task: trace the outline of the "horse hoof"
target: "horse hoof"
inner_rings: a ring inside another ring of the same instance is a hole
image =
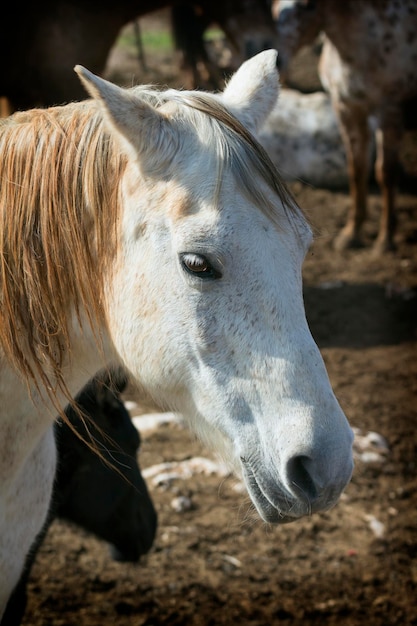
[[[357,235],[352,234],[351,232],[347,232],[341,231],[341,233],[335,238],[333,246],[336,251],[341,251],[351,249],[359,249],[364,247],[362,239]]]
[[[380,256],[386,253],[390,252],[394,252],[398,249],[396,245],[391,239],[383,238],[379,239],[379,237],[375,242],[373,246],[373,256]]]

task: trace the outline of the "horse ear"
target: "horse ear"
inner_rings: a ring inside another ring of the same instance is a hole
[[[222,95],[222,99],[226,105],[235,115],[250,131],[254,132],[258,130],[277,102],[279,91],[279,75],[277,67],[277,50],[268,50],[260,53],[243,63],[229,81]]]
[[[161,130],[170,126],[166,117],[162,115],[146,102],[131,91],[120,87],[94,74],[79,64],[74,69],[88,93],[100,104],[109,127],[116,132],[129,152],[133,149],[134,157],[142,155],[152,143],[151,139],[154,133],[158,133],[159,145],[164,145],[161,141]],[[166,145],[170,145],[169,140]]]

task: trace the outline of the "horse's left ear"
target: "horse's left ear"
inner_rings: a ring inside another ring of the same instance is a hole
[[[276,104],[279,92],[279,75],[277,67],[277,50],[268,50],[260,53],[243,63],[229,81],[222,95],[222,99],[225,104],[242,123],[252,132],[256,133]]]

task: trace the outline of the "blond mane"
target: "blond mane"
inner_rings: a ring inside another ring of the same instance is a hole
[[[229,167],[243,191],[253,203],[257,207],[279,226],[281,221],[276,209],[276,204],[263,195],[258,185],[253,184],[256,179],[252,173],[257,172],[259,176],[279,199],[290,220],[292,212],[301,214],[302,212],[296,201],[283,181],[281,175],[265,150],[255,137],[216,99],[210,94],[194,92],[179,95],[178,101],[197,111],[204,113],[207,120],[216,120],[221,129],[217,139],[223,144],[221,152],[224,156],[225,165]]]
[[[101,316],[103,266],[108,263],[115,246],[115,212],[118,206],[118,184],[124,165],[108,135],[103,131],[101,119],[91,101],[49,109],[18,113],[0,123],[0,224],[0,343],[7,358],[24,376],[45,389],[53,399],[58,389],[66,390],[61,371],[64,353],[69,349],[69,307],[73,306],[77,316],[84,305],[91,321]]]
[[[70,352],[69,322],[71,306],[78,316],[85,309],[93,328],[95,319],[103,319],[103,277],[116,252],[116,228],[119,205],[119,183],[127,162],[103,127],[103,119],[92,100],[44,110],[38,109],[16,114],[0,123],[0,176],[2,183],[0,191],[0,277],[1,283],[0,342],[6,357],[24,377],[45,388],[53,399],[58,388],[66,392],[62,371],[64,354]],[[289,215],[300,210],[265,151],[247,130],[211,95],[171,90],[163,92],[145,87],[138,87],[131,90],[157,108],[172,100],[181,105],[181,115],[208,137],[222,156],[220,167],[229,167],[253,203],[279,224],[276,209],[253,182],[253,170],[257,172],[279,198]]]

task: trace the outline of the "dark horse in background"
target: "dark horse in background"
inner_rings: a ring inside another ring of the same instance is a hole
[[[12,110],[23,110],[38,106],[48,106],[86,98],[85,92],[73,70],[76,63],[85,63],[93,72],[102,73],[110,50],[115,42],[120,30],[126,23],[147,12],[161,8],[167,4],[164,0],[42,0],[34,3],[27,3],[23,9],[21,3],[10,3],[8,7],[8,18],[0,21],[0,57],[3,61],[0,70],[0,95],[8,97]]]
[[[110,544],[111,554],[115,560],[136,562],[152,548],[157,526],[157,515],[138,464],[137,457],[140,446],[140,436],[119,396],[125,389],[127,381],[123,374],[112,375],[111,381],[107,373],[102,372],[91,381],[76,398],[78,405],[89,420],[88,432],[74,409],[68,406],[65,413],[79,434],[88,441],[90,433],[103,458],[91,450],[61,419],[54,425],[58,456],[58,465],[53,497],[48,518],[27,558],[24,572],[8,603],[0,626],[19,626],[26,610],[28,579],[38,551],[53,520],[59,518],[71,521]],[[106,463],[112,464],[117,470]]]
[[[194,64],[193,57],[199,59],[204,53],[203,32],[213,21],[223,30],[236,52],[236,65],[263,49],[276,47],[274,26],[268,0],[200,0],[196,2],[177,0],[41,0],[35,3],[30,3],[22,10],[20,3],[11,3],[8,8],[8,18],[0,21],[0,57],[3,61],[0,68],[0,95],[8,98],[12,110],[23,110],[37,106],[49,106],[84,99],[86,95],[72,68],[80,62],[98,75],[103,73],[110,50],[115,43],[121,29],[128,23],[156,10],[172,7],[176,13],[173,19],[182,47],[185,67]],[[188,21],[187,15],[193,17],[193,24]]]
[[[184,75],[186,88],[222,89],[225,78],[233,72],[245,60],[266,49],[277,47],[277,35],[273,19],[270,0],[219,0],[211,2],[207,0],[202,2],[175,2],[171,9],[171,27],[175,45],[180,57],[180,65]],[[211,25],[217,25],[223,32],[231,51],[231,63],[222,69],[214,62],[207,49],[205,34]]]

